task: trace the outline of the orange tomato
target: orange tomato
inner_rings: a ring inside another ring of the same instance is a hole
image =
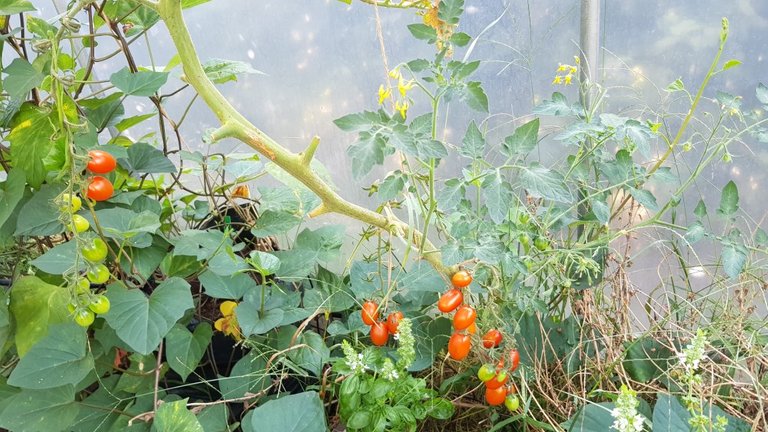
[[[485,333],[482,339],[484,348],[491,348],[498,347],[502,340],[502,334],[496,329],[492,329]]]
[[[387,318],[386,323],[387,328],[390,334],[394,334],[397,333],[400,321],[402,320],[404,316],[402,312],[398,311],[393,313],[390,313]]]
[[[507,390],[504,386],[493,389],[487,387],[485,393],[485,398],[489,405],[493,406],[497,406],[502,404],[505,400],[507,395]]]
[[[449,353],[451,358],[455,360],[462,360],[467,357],[470,351],[471,345],[470,335],[463,334],[456,332],[451,337],[449,341],[448,348]]]
[[[370,326],[370,335],[372,343],[377,346],[382,346],[386,344],[388,340],[389,336],[389,332],[385,323],[383,322],[376,322]]]
[[[513,349],[509,351],[510,363],[511,361],[510,371],[514,371],[518,368],[520,361],[520,355],[518,351],[519,350]]]
[[[374,324],[378,319],[378,305],[374,302],[370,301],[366,301],[362,307],[362,319],[365,324],[370,326]]]
[[[475,309],[470,306],[460,306],[454,315],[453,322],[454,328],[457,330],[462,330],[466,329],[475,322],[477,315]]]
[[[456,288],[463,288],[469,285],[473,280],[471,275],[465,270],[460,270],[452,275],[451,281],[453,286]]]
[[[463,301],[463,295],[461,291],[457,289],[450,289],[441,296],[438,302],[438,309],[442,312],[447,313],[452,311],[459,307]]]

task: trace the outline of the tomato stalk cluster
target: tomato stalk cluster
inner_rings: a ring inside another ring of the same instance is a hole
[[[82,207],[83,201],[79,196],[69,193],[63,193],[57,199],[62,223],[70,230],[78,245],[79,255],[83,257],[87,265],[87,270],[82,274],[76,271],[68,277],[72,298],[67,307],[75,322],[84,327],[88,327],[94,322],[96,314],[106,314],[110,309],[110,301],[104,294],[91,292],[91,284],[102,285],[109,281],[111,274],[109,269],[104,263],[108,254],[108,248],[106,242],[99,237],[92,237],[87,234],[91,227],[88,219],[78,213]],[[116,159],[110,154],[100,150],[93,150],[88,153],[89,160],[87,166],[88,171],[98,174],[106,174],[116,169]],[[113,193],[113,186],[109,180],[101,176],[91,178],[85,192],[86,197],[94,201],[103,201],[110,198]],[[84,239],[80,234],[86,234]]]

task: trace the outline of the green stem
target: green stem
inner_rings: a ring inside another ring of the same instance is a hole
[[[408,224],[394,217],[388,217],[344,200],[319,176],[306,166],[306,161],[301,155],[289,151],[252,124],[233,107],[206,76],[183,18],[180,0],[160,0],[157,6],[157,10],[164,22],[177,49],[183,69],[185,79],[196,91],[217,117],[222,126],[219,130],[226,133],[218,138],[225,136],[236,138],[247,144],[298,180],[321,199],[322,204],[310,213],[311,217],[331,212],[338,213],[377,227],[388,232],[403,236],[411,230]],[[438,249],[420,232],[413,230],[407,241],[414,245],[423,245],[422,256],[439,272],[448,275],[453,273],[452,269],[443,265]]]

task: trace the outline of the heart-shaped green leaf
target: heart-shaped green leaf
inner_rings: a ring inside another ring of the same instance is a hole
[[[116,284],[110,286],[106,294],[111,303],[111,309],[104,317],[108,324],[127,345],[137,352],[147,354],[155,350],[162,339],[176,322],[183,316],[185,311],[194,306],[190,290],[190,285],[182,279],[173,277],[166,280],[157,287],[148,298],[140,289],[126,289]]]

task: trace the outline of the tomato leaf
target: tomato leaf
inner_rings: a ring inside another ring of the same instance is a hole
[[[729,217],[736,213],[739,208],[739,193],[736,184],[731,180],[726,184],[721,193],[720,205],[717,211],[718,214],[723,217]]]
[[[486,113],[489,112],[488,98],[483,89],[480,82],[468,82],[465,90],[462,94],[462,100],[466,102],[469,107],[477,111]]]
[[[407,26],[413,37],[420,40],[424,40],[430,43],[434,43],[437,39],[437,34],[434,28],[428,26],[420,23],[412,24]]]
[[[509,181],[503,178],[499,170],[495,170],[492,174],[487,175],[484,180],[482,186],[482,191],[486,206],[490,217],[493,222],[499,224],[506,220],[508,214],[515,201],[515,195]]]
[[[569,203],[573,201],[573,196],[571,191],[566,185],[562,175],[536,163],[528,167],[523,168],[523,172],[520,177],[520,182],[530,195],[537,198],[543,198],[558,202]]]
[[[472,120],[469,125],[462,141],[462,146],[459,150],[460,154],[469,158],[476,159],[480,159],[484,154],[487,143],[484,135],[477,126],[474,120]]]
[[[463,12],[464,0],[444,0],[439,3],[438,16],[440,19],[448,24],[455,25],[459,23],[459,18]]]
[[[518,154],[523,155],[527,154],[535,148],[538,142],[538,133],[540,122],[541,121],[537,118],[517,128],[513,134],[506,138],[503,145],[507,155],[510,156]]]
[[[176,322],[183,316],[185,311],[194,307],[190,290],[190,285],[182,279],[173,277],[164,281],[153,290],[152,294],[148,297],[139,289],[126,289],[116,284],[110,285],[106,294],[111,303],[111,310],[103,316],[108,324],[127,345],[137,352],[144,354],[148,354],[155,350],[162,339]]]

